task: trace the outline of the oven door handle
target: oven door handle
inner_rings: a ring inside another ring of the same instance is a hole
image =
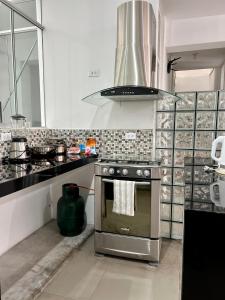
[[[146,181],[141,182],[137,182],[136,180],[135,185],[150,185],[150,182],[144,182]],[[102,179],[103,182],[112,183],[114,182],[114,180],[108,179]]]

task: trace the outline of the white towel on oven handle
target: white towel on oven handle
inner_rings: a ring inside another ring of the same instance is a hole
[[[134,201],[135,195],[135,182],[133,181],[117,180],[113,180],[114,188],[114,197],[113,208],[113,212],[118,214],[130,216],[134,216],[134,212],[135,200]]]

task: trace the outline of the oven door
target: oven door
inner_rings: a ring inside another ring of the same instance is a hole
[[[151,227],[151,181],[135,181],[135,190],[134,209],[135,211],[134,216],[129,216],[118,214],[113,212],[114,188],[113,179],[106,178],[102,178],[102,206],[101,223],[102,231],[112,233],[141,237],[150,237]]]

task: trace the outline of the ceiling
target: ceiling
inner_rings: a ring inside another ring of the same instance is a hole
[[[162,7],[164,11],[164,13],[167,17],[175,19],[190,18],[200,17],[225,14],[225,0],[160,0],[160,4]]]
[[[173,68],[176,70],[189,70],[193,69],[210,68],[219,67],[224,63],[225,59],[225,48],[220,48],[218,49],[191,51],[181,52],[171,54],[171,58],[182,57]]]

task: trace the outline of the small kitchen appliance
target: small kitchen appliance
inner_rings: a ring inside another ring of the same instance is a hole
[[[225,175],[225,136],[219,136],[213,141],[212,145],[211,154],[211,158],[218,163],[218,169],[216,169],[216,172],[222,175]],[[218,158],[216,155],[216,153],[218,149],[218,145],[220,145],[221,146],[220,155]]]
[[[36,146],[32,147],[31,151],[32,155],[33,158],[37,158],[54,157],[56,155],[55,148],[54,146],[46,144],[47,145]]]
[[[26,117],[22,116],[24,115],[17,114],[12,116],[11,117],[11,122],[12,128],[16,130],[17,129],[22,130],[20,129],[25,129],[26,127]]]
[[[219,178],[218,180],[210,185],[210,196],[212,200],[216,206],[225,207],[225,178]],[[224,177],[223,175],[222,177]]]
[[[30,151],[27,143],[27,139],[24,135],[23,137],[22,130],[26,129],[26,117],[23,116],[19,114],[18,114],[11,116],[12,129],[13,128],[14,130],[13,136],[12,138],[11,145],[9,153],[9,159],[10,163],[25,163],[29,161],[30,159]]]
[[[160,236],[160,191],[161,181],[160,162],[153,160],[149,157],[137,157],[117,156],[111,157],[103,156],[95,165],[95,249],[96,253],[100,253],[138,259],[158,263],[159,261],[161,243]],[[134,216],[118,214],[113,212],[114,194],[114,180],[124,181],[131,181],[135,183]]]
[[[17,136],[12,138],[11,145],[9,153],[9,159],[11,162],[12,163],[13,161],[22,162],[26,162],[30,160],[30,150],[27,144],[27,140],[26,137],[21,137]]]

